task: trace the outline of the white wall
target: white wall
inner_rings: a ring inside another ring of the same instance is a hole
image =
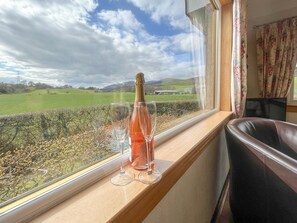
[[[205,151],[200,156],[179,180],[146,218],[143,222],[148,223],[153,223],[158,222],[167,223],[179,223],[183,222],[190,223],[209,223],[211,219],[217,203],[229,169],[229,165],[224,132],[222,131],[207,147]]]
[[[297,113],[289,112],[286,113],[286,118],[288,122],[294,123],[297,124]]]

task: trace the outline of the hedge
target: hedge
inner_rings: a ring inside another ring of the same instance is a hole
[[[92,130],[95,126],[103,126],[110,123],[109,118],[109,106],[95,106],[91,107],[86,107],[78,109],[63,109],[37,113],[24,114],[0,117],[0,152],[5,153],[3,152],[11,151],[18,147],[31,145],[39,142],[57,139],[64,137],[68,137],[73,135]],[[157,111],[158,115],[168,114],[169,115],[180,116],[199,109],[197,101],[186,101],[184,102],[157,102]]]
[[[10,201],[38,189],[99,161],[107,158],[118,152],[111,135],[111,125],[108,117],[109,111],[109,106],[96,106],[72,110],[59,110],[40,113],[1,117],[0,120],[0,186],[0,207]],[[166,129],[180,117],[192,113],[198,109],[197,102],[185,101],[187,102],[169,103],[157,103],[158,122],[158,126],[160,130]]]

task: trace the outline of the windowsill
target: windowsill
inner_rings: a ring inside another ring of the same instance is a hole
[[[226,112],[220,111],[193,126],[157,147],[155,154],[156,159],[155,162],[157,167],[163,174],[161,181],[154,185],[150,186],[135,181],[128,185],[121,187],[115,186],[110,183],[110,175],[86,189],[36,218],[32,222],[41,222],[46,223],[55,222],[105,222],[109,221],[120,222],[142,221],[147,215],[164,196],[204,150],[206,146],[218,133],[231,117],[232,112]],[[139,173],[128,166],[127,170],[136,174]]]
[[[290,104],[288,105],[287,106],[287,112],[295,112],[293,113],[297,112],[297,104]]]

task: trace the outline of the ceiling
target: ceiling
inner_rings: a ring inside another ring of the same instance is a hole
[[[293,9],[291,8],[295,8],[297,9],[297,1],[295,0],[247,0],[248,10],[248,18],[250,19],[254,19],[260,17],[264,17],[272,14],[276,14],[284,12]],[[296,11],[296,16],[297,14],[297,10]]]

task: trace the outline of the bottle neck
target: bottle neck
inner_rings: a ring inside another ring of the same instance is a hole
[[[145,101],[144,96],[144,85],[140,83],[139,83],[135,85],[135,94],[136,92],[135,97],[135,102],[140,102]]]

